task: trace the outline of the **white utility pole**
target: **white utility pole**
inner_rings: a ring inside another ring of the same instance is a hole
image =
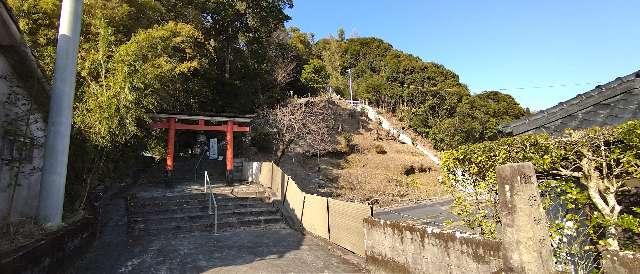
[[[353,101],[352,83],[352,73],[351,75],[352,70],[351,69],[347,69],[347,71],[349,74],[349,86],[350,96],[350,100]]]
[[[72,117],[72,109],[76,80],[76,70],[81,27],[81,21],[83,5],[83,0],[62,0],[61,12],[53,83],[51,91],[49,113],[43,165],[38,210],[38,218],[41,223],[54,226],[61,224],[65,189]]]

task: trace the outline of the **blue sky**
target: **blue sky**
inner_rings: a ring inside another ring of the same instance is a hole
[[[504,89],[526,107],[536,110],[547,108],[591,89],[598,83],[606,83],[620,76],[624,76],[640,69],[640,1],[596,0],[553,1],[547,0],[524,1],[490,0],[485,1],[379,0],[294,0],[295,7],[287,12],[293,18],[287,26],[299,26],[303,31],[312,32],[319,38],[335,33],[339,27],[343,27],[347,35],[354,34],[360,37],[373,36],[382,38],[398,49],[418,56],[427,61],[434,61],[444,65],[458,73],[462,82],[468,85],[472,92]]]

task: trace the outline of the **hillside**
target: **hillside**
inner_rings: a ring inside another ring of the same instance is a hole
[[[346,153],[337,150],[324,154],[319,157],[306,155],[295,149],[291,152],[284,155],[278,165],[300,185],[305,192],[336,198],[347,201],[368,202],[372,201],[382,207],[410,204],[447,195],[443,187],[438,183],[439,167],[411,145],[401,144],[392,137],[383,129],[360,113],[356,112],[343,102],[336,101],[341,107],[332,110],[333,114],[339,122],[342,131],[333,133],[336,139],[345,134],[351,135],[350,150]],[[275,161],[277,157],[272,153],[261,153],[256,156],[249,157],[253,160],[263,160]]]

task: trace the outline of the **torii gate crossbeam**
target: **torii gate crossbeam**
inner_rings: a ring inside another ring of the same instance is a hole
[[[231,177],[233,169],[233,161],[234,157],[233,150],[233,132],[250,132],[250,127],[239,124],[251,122],[250,118],[232,117],[217,117],[195,116],[160,114],[152,116],[160,121],[152,123],[151,127],[155,129],[168,129],[167,145],[166,170],[171,173],[174,169],[175,135],[177,130],[205,131],[222,132],[226,132],[226,143],[227,147],[226,154],[226,162],[227,180]],[[185,120],[198,121],[197,124],[180,123],[179,120]],[[220,125],[207,125],[207,121],[218,123],[223,123]]]

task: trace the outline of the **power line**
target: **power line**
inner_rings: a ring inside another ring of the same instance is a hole
[[[497,91],[504,92],[508,91],[516,93],[534,89],[541,89],[564,88],[586,86],[590,85],[595,86],[603,84],[602,82],[583,82],[581,83],[572,83],[548,84],[540,85],[542,84],[526,87],[522,87],[500,88],[491,88],[480,90],[472,91],[471,94],[477,94],[481,93],[485,91]],[[415,88],[421,90],[429,90],[452,91],[456,91],[461,89],[442,88],[430,87],[423,87],[409,86],[409,88]]]
[[[520,92],[533,89],[542,89],[561,88],[576,87],[588,85],[592,85],[594,86],[602,84],[602,82],[584,82],[582,83],[564,83],[560,84],[544,85],[538,85],[527,87],[521,87],[503,88],[495,89],[498,91],[503,91]]]

